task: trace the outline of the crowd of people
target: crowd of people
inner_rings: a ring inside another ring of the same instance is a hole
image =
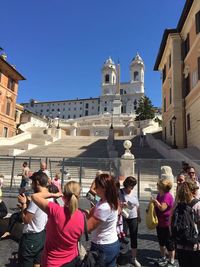
[[[91,233],[91,246],[90,250],[97,252],[96,267],[115,267],[122,243],[128,244],[130,237],[131,257],[131,263],[137,267],[142,267],[137,257],[138,239],[138,226],[141,221],[139,200],[135,188],[137,184],[137,179],[132,176],[126,177],[121,185],[115,177],[102,171],[98,171],[89,191],[87,195],[91,202],[91,210],[83,210],[79,209],[79,200],[81,189],[80,184],[70,179],[65,185],[61,186],[60,178],[58,173],[51,179],[45,162],[41,162],[40,168],[37,172],[31,173],[27,163],[28,162],[24,162],[18,200],[20,211],[12,215],[9,220],[8,229],[1,238],[3,239],[11,234],[13,226],[16,222],[24,222],[22,238],[19,243],[18,258],[19,267],[75,267],[79,266],[80,262],[78,247],[78,243],[85,230],[85,221],[86,223],[88,232]],[[177,181],[174,181],[170,166],[165,166],[161,168],[161,177],[157,183],[157,197],[152,197],[150,201],[154,203],[155,210],[158,220],[158,224],[156,230],[161,256],[157,262],[158,266],[172,267],[175,266],[175,254],[177,256],[180,267],[195,267],[199,266],[200,260],[200,242],[199,238],[200,222],[200,196],[199,179],[193,167],[184,162],[183,167],[177,177]],[[178,238],[178,233],[175,228],[176,214],[181,204],[191,208],[191,223],[195,216],[194,224],[197,231],[197,239],[183,243]],[[26,194],[27,185],[31,183],[32,192],[30,196]],[[174,184],[178,185],[176,186],[175,197],[172,191]]]

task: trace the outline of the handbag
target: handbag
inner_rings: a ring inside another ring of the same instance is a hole
[[[76,265],[76,267],[99,267],[99,263],[98,265],[99,259],[99,255],[98,251],[87,251],[81,242],[81,240],[78,241],[78,242],[79,260]],[[84,230],[85,240],[87,241],[89,240],[87,226],[86,217],[83,213],[84,219]]]
[[[156,215],[155,210],[154,203],[152,202],[150,202],[148,208],[146,212],[146,225],[149,230],[151,230],[155,229],[158,224],[158,219]]]

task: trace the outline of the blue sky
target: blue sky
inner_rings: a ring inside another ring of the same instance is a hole
[[[101,94],[101,66],[110,55],[115,62],[120,61],[121,67],[121,82],[129,82],[129,65],[138,50],[145,63],[145,92],[156,106],[161,106],[161,86],[160,73],[152,71],[159,48],[164,29],[176,27],[186,0],[139,0],[20,0],[0,0],[1,17],[0,28],[1,28],[0,47],[3,47],[8,57],[7,59],[10,64],[14,64],[19,72],[27,78],[19,84],[18,103],[27,102],[32,98],[40,101],[44,101],[80,98],[97,97]]]

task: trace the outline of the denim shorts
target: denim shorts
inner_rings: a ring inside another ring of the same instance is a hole
[[[118,240],[115,242],[110,244],[106,244],[100,245],[102,244],[96,244],[92,242],[91,245],[91,251],[98,251],[99,255],[99,266],[102,267],[116,267],[116,260],[120,250],[120,245]]]

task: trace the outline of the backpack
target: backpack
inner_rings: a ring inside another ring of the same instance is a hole
[[[183,203],[179,203],[176,207],[172,216],[171,226],[172,238],[174,239],[175,243],[180,245],[187,246],[192,246],[192,247],[196,244],[198,244],[199,239],[199,235],[197,227],[197,214],[196,216],[194,209],[193,211],[193,206],[200,200],[196,199],[193,199],[190,204]]]

